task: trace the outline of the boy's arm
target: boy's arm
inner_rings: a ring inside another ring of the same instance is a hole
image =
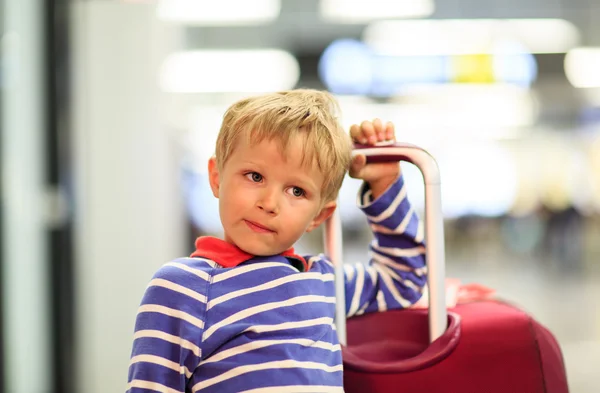
[[[422,228],[419,219],[409,201],[402,176],[400,176],[383,193],[373,200],[373,191],[368,183],[364,183],[358,195],[358,204],[365,214],[375,237],[370,246],[371,259],[368,264],[349,264],[344,266],[346,285],[346,311],[348,316],[369,312],[410,307],[420,299],[426,282],[425,251]]]
[[[200,342],[204,328],[205,297],[189,288],[205,288],[201,272],[179,262],[171,262],[160,269],[150,282],[143,297],[136,319],[134,339],[128,377],[127,393],[136,393],[161,391],[184,392],[190,377],[201,360],[201,351]]]
[[[421,297],[426,280],[425,251],[422,232],[418,218],[409,202],[400,169],[399,163],[383,163],[367,164],[366,156],[358,154],[354,157],[349,171],[351,176],[365,181],[359,192],[358,205],[365,213],[374,234],[374,239],[370,247],[371,260],[368,265],[345,265],[346,291],[346,310],[348,316],[374,311],[409,307]],[[384,125],[378,118],[371,122],[365,121],[359,125],[353,125],[350,129],[350,137],[357,143],[373,145],[379,142],[395,140],[395,131],[393,123],[389,122]]]

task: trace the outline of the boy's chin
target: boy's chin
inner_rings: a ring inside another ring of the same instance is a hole
[[[256,256],[266,256],[279,255],[291,247],[288,247],[283,249],[260,244],[253,244],[249,242],[242,242],[237,242],[236,246],[243,251],[249,254]]]

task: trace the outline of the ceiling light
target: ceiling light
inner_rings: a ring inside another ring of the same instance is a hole
[[[581,88],[585,88],[600,87],[600,47],[592,48],[593,47],[582,48],[584,47],[570,50],[565,57],[564,65],[566,77],[574,87]]]
[[[429,20],[391,20],[372,22],[364,31],[363,40],[378,53],[411,56],[446,55],[493,54],[497,46],[506,43],[516,43],[529,53],[564,53],[578,45],[580,40],[580,32],[571,22],[561,19],[431,19]]]
[[[188,24],[209,25],[239,25],[262,24],[270,22],[278,18],[281,7],[280,0],[221,0],[217,1],[211,0],[160,0],[157,6],[157,14],[160,19]]]
[[[319,4],[321,17],[327,20],[340,23],[365,23],[377,19],[388,18],[414,18],[430,16],[434,12],[435,8],[433,0],[402,0],[398,1],[390,0],[372,0],[368,1],[360,0],[321,0]]]
[[[160,72],[159,81],[161,87],[164,91],[178,93],[219,93],[224,92],[257,93],[284,90],[294,88],[299,79],[300,73],[299,65],[295,57],[290,53],[280,50],[202,50],[176,53],[169,56],[165,61]]]
[[[401,96],[397,96],[386,103],[377,103],[373,101],[360,101],[344,96],[338,97],[343,115],[343,124],[346,129],[353,124],[358,124],[364,119],[376,113],[383,119],[402,125],[402,138],[424,144],[431,140],[437,140],[449,136],[488,139],[509,139],[523,136],[537,120],[539,109],[535,97],[528,88],[505,84],[430,84],[421,86],[413,85],[406,88]]]

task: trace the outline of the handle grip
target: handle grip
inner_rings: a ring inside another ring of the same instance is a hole
[[[381,142],[374,145],[354,144],[354,149],[353,156],[357,154],[365,154],[367,159],[367,163],[382,163],[389,162],[410,161],[407,157],[396,154],[392,154],[389,149],[395,147],[418,148],[417,146],[405,143],[393,142]],[[372,153],[365,153],[364,150],[368,150]]]
[[[440,184],[440,177],[437,163],[433,157],[425,150],[415,145],[406,143],[395,142],[393,143],[384,143],[377,145],[370,145],[354,144],[355,148],[352,153],[353,157],[359,154],[365,155],[368,163],[398,162],[403,161],[409,162],[417,166],[422,173],[424,178],[425,184]]]
[[[429,309],[429,337],[431,343],[445,332],[447,325],[447,312],[445,302],[445,253],[439,168],[434,158],[425,150],[417,146],[409,144],[396,142],[383,145],[355,145],[352,155],[362,154],[366,156],[367,163],[407,161],[417,166],[422,173],[425,185],[425,225],[426,263],[428,271]],[[341,259],[342,253],[341,221],[337,211],[326,221],[325,240],[325,251],[335,265],[336,273],[336,327],[341,345],[346,345],[345,287],[343,267]]]

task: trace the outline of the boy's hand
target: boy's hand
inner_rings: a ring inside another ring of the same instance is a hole
[[[361,179],[369,183],[374,199],[380,196],[397,179],[400,174],[400,168],[399,163],[382,163],[366,164],[366,156],[359,154],[354,157],[349,172],[350,176],[354,178]],[[393,123],[389,122],[384,126],[380,119],[374,119],[373,122],[364,121],[359,125],[352,125],[350,129],[350,136],[354,142],[367,145],[374,145],[377,143],[387,141],[395,141],[395,132]]]

